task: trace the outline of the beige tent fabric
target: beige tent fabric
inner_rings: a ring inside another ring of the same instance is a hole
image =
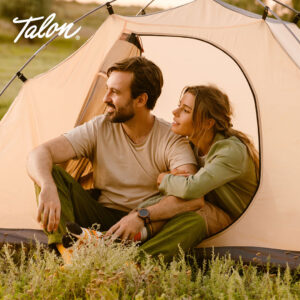
[[[295,62],[298,66],[300,69],[300,59],[299,55],[300,49],[300,43],[295,39],[282,24],[276,23],[269,21],[267,23],[275,37],[285,50]],[[296,24],[288,24],[288,26],[293,33],[295,34],[299,41],[300,41],[300,31]]]
[[[300,111],[300,70],[295,61],[299,60],[300,51],[294,51],[294,59],[288,52],[285,43],[289,43],[289,37],[283,38],[286,42],[280,43],[265,21],[251,18],[232,11],[211,0],[198,0],[182,7],[161,13],[143,17],[130,17],[110,16],[91,40],[67,60],[52,70],[27,82],[9,111],[0,124],[0,177],[2,182],[0,188],[0,211],[6,213],[0,219],[0,228],[37,228],[34,218],[36,210],[32,185],[25,171],[25,161],[28,151],[38,144],[71,128],[75,123],[95,77],[106,55],[122,33],[131,33],[191,37],[204,40],[223,49],[237,61],[245,73],[253,89],[257,102],[260,137],[261,177],[259,189],[253,201],[239,220],[235,222],[224,231],[204,241],[200,246],[252,246],[300,251],[300,232],[299,219],[300,213],[298,184],[300,171],[300,145],[298,116]],[[165,80],[170,81],[176,86],[181,86],[180,78],[185,75],[172,72]],[[160,51],[159,43],[144,50],[149,54]],[[168,54],[176,58],[181,55],[176,48],[172,48]],[[197,58],[198,52],[192,47],[186,56]],[[164,91],[165,95],[171,93],[172,87],[166,85]],[[220,73],[227,77],[226,71],[219,69]],[[192,68],[190,72],[197,74]]]
[[[139,34],[153,34],[178,35],[196,37],[209,41],[229,52],[239,63],[244,70],[255,92],[257,100],[261,143],[261,179],[258,191],[250,206],[240,219],[223,232],[203,242],[200,246],[252,246],[294,250],[300,250],[300,240],[294,237],[300,235],[299,217],[300,213],[298,184],[300,167],[299,158],[300,146],[298,116],[300,109],[300,70],[295,63],[274,37],[265,21],[261,20],[254,20],[245,16],[238,17],[237,21],[233,21],[235,12],[229,12],[222,6],[217,7],[215,2],[208,1],[196,1],[189,5],[185,6],[185,10],[171,10],[169,16],[166,16],[168,12],[137,19],[126,18],[126,30],[135,32]],[[190,20],[197,22],[194,26],[176,27],[177,20],[187,19],[187,26]],[[188,55],[198,57],[191,48]],[[170,25],[166,24],[166,18],[169,18]],[[176,49],[172,49],[174,55]]]
[[[79,116],[76,122],[76,126],[88,121],[94,117],[105,112],[106,105],[102,101],[106,91],[106,82],[107,78],[106,73],[108,69],[112,64],[125,58],[136,56],[140,56],[140,50],[134,45],[127,41],[129,35],[122,35],[121,39],[117,40],[107,55],[101,66],[96,74],[90,89],[80,111]],[[69,161],[65,168],[67,172],[71,174],[85,189],[90,189],[94,187],[93,182],[93,169],[91,164],[88,159],[83,158],[79,160],[73,160]]]
[[[117,22],[110,17],[89,41],[71,56],[51,70],[45,73],[27,81],[11,107],[0,123],[0,176],[1,180],[0,191],[1,198],[0,205],[1,216],[0,221],[0,228],[25,228],[36,229],[40,228],[36,221],[36,206],[33,185],[26,172],[26,158],[29,151],[36,146],[45,141],[55,137],[73,128],[87,94],[95,76],[99,69],[106,55],[110,50],[115,42],[120,38],[123,30],[123,21],[120,26],[116,26]]]

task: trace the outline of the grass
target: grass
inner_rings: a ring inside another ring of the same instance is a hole
[[[268,267],[263,271],[252,265],[244,265],[241,261],[236,263],[228,257],[224,258],[215,257],[210,261],[206,261],[199,267],[193,259],[188,260],[182,255],[167,266],[161,258],[155,259],[147,257],[138,266],[137,262],[138,249],[134,246],[125,246],[121,244],[106,245],[102,242],[98,242],[96,248],[93,243],[74,251],[73,264],[67,268],[61,269],[62,260],[56,255],[38,244],[36,248],[27,252],[25,248],[18,251],[6,244],[0,251],[0,299],[140,299],[271,299],[299,299],[300,293],[299,270],[291,272],[289,268],[272,270]]]
[[[0,88],[1,90],[10,79],[16,72],[30,57],[41,45],[39,44],[33,44],[22,42],[17,46],[12,42],[2,43],[1,41],[0,56]],[[49,45],[47,50],[42,52],[30,63],[30,67],[26,68],[23,72],[27,78],[31,78],[38,74],[39,74],[48,70],[77,50],[81,44],[81,42],[74,39],[70,40],[58,40]],[[0,100],[0,119],[2,118],[11,103],[18,93],[23,83],[19,79],[15,79],[11,86],[4,93]]]
[[[31,78],[50,69],[57,64],[70,55],[82,45],[97,29],[107,17],[108,14],[106,9],[102,9],[80,22],[82,28],[80,31],[80,40],[76,40],[75,37],[67,40],[63,38],[58,38],[53,42],[44,50],[40,52],[23,72],[27,78]],[[13,39],[17,36],[17,32],[10,20],[0,19],[0,91],[4,87],[16,72],[41,46],[47,40],[38,40],[34,43],[30,43],[25,40],[21,40],[14,44]],[[75,2],[54,2],[52,9],[57,15],[56,19],[60,24],[72,22],[85,13],[95,8],[97,4],[87,4],[83,5]],[[17,95],[23,83],[19,79],[15,79],[13,83],[0,98],[0,120],[4,116],[10,105]],[[139,11],[140,7],[131,6],[127,7],[114,6],[115,13],[123,15],[134,15]],[[158,9],[153,9],[148,12],[156,11]]]

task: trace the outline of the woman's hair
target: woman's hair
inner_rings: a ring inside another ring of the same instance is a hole
[[[259,163],[258,152],[253,143],[248,136],[240,131],[233,129],[231,121],[232,111],[228,96],[221,91],[216,87],[211,85],[207,86],[188,86],[183,89],[183,94],[189,93],[195,96],[195,102],[193,114],[193,121],[194,129],[191,138],[196,139],[201,143],[201,140],[204,136],[207,130],[201,126],[203,121],[210,118],[215,120],[214,131],[215,135],[218,131],[227,138],[231,136],[237,137],[247,148],[249,155],[254,161],[257,178],[259,177]]]

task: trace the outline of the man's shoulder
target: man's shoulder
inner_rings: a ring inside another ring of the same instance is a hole
[[[111,127],[111,123],[106,116],[107,115],[102,114],[97,116],[96,116],[86,123],[98,130],[103,129],[109,127]]]
[[[98,115],[94,117],[89,121],[87,121],[95,124],[101,124],[107,122],[107,120],[106,115],[102,114],[100,115]]]
[[[161,118],[155,117],[156,119],[157,126],[156,126],[158,131],[159,131],[163,134],[169,134],[173,135],[174,134],[171,129],[171,123],[170,123],[165,120]]]

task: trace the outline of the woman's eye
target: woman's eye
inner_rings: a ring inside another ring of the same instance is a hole
[[[191,111],[189,111],[185,109],[184,108],[184,112],[189,113]]]

